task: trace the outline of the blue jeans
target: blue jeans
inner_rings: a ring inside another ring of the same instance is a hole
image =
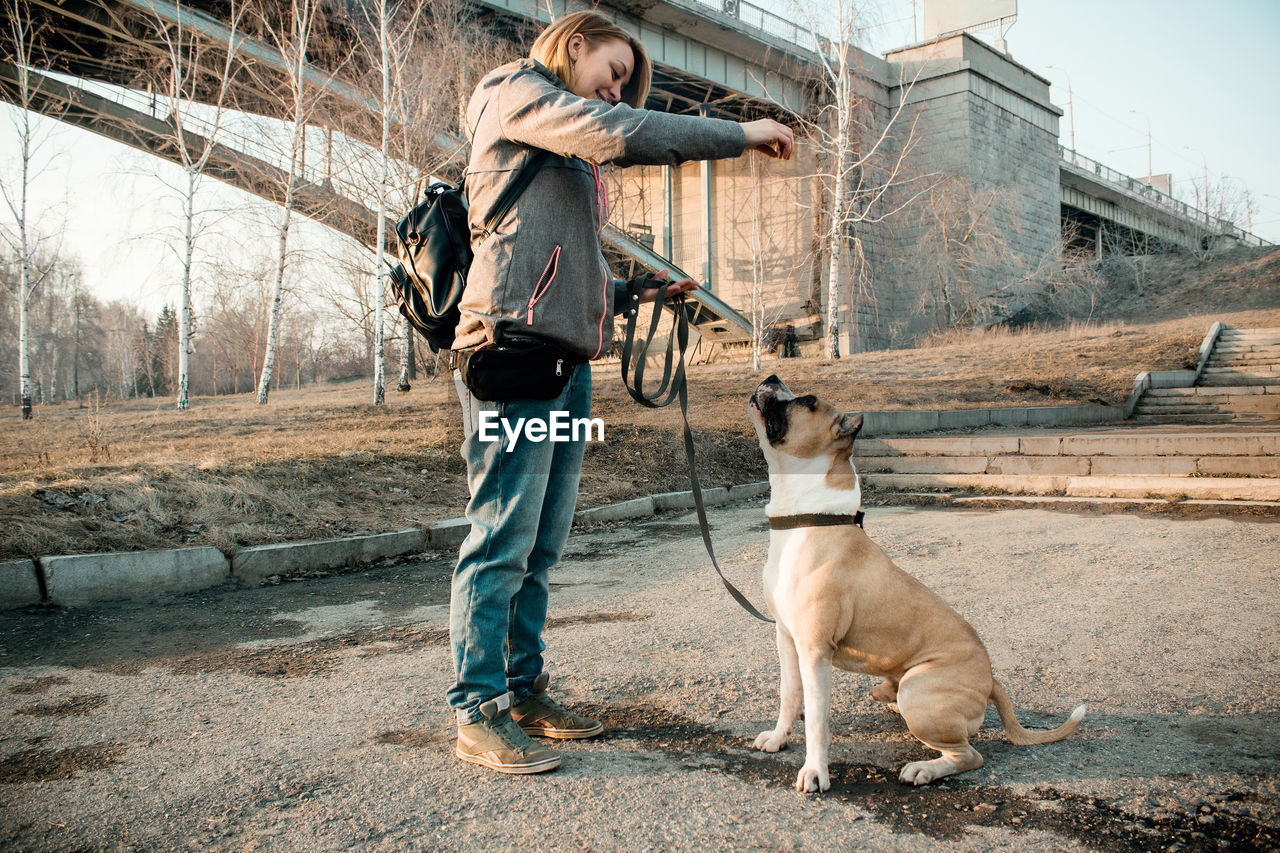
[[[566,442],[532,441],[521,432],[514,443],[500,424],[491,429],[498,440],[481,441],[481,413],[492,412],[514,427],[519,418],[536,418],[550,423],[552,412],[567,412],[569,418],[589,418],[591,406],[591,365],[576,365],[564,390],[556,399],[495,403],[476,400],[455,373],[454,380],[463,411],[464,439],[461,452],[467,462],[470,496],[466,514],[472,528],[462,545],[452,581],[450,627],[456,682],[445,694],[461,726],[480,719],[479,705],[511,690],[517,703],[528,695],[543,666],[541,633],[546,619],[548,598],[548,569],[559,560],[572,524],[586,439]]]

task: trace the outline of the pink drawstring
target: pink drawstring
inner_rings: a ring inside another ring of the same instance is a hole
[[[558,270],[558,260],[561,250],[561,245],[556,245],[543,272],[536,285],[528,304],[527,317],[527,324],[532,326],[534,321],[533,310],[536,303],[545,295],[556,275]]]

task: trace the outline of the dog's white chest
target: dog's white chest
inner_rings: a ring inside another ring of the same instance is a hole
[[[793,592],[796,586],[795,573],[805,541],[812,531],[806,528],[771,531],[768,554],[763,573],[763,581],[767,596],[776,619],[791,632],[794,611],[793,606]]]

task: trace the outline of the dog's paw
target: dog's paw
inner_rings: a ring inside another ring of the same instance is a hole
[[[805,793],[825,792],[830,789],[830,783],[828,771],[825,767],[814,767],[806,764],[799,772],[795,786],[798,791]]]
[[[928,784],[938,778],[942,778],[947,773],[938,773],[936,763],[932,761],[919,761],[909,763],[902,768],[899,777],[900,782],[920,786]]]
[[[758,735],[753,743],[753,748],[771,753],[776,752],[785,747],[788,742],[788,737],[786,733],[779,733],[775,730],[767,730]]]

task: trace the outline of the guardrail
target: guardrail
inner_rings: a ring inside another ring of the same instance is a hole
[[[1085,172],[1089,172],[1108,183],[1116,185],[1162,209],[1215,236],[1230,237],[1244,245],[1265,246],[1271,243],[1236,226],[1233,222],[1217,217],[1175,198],[1147,183],[1119,172],[1093,159],[1060,145],[1058,150],[1061,160]]]
[[[781,15],[745,0],[694,0],[694,4],[715,10],[738,20],[744,25],[799,46],[816,52],[819,48],[819,39],[815,37],[811,29]]]

